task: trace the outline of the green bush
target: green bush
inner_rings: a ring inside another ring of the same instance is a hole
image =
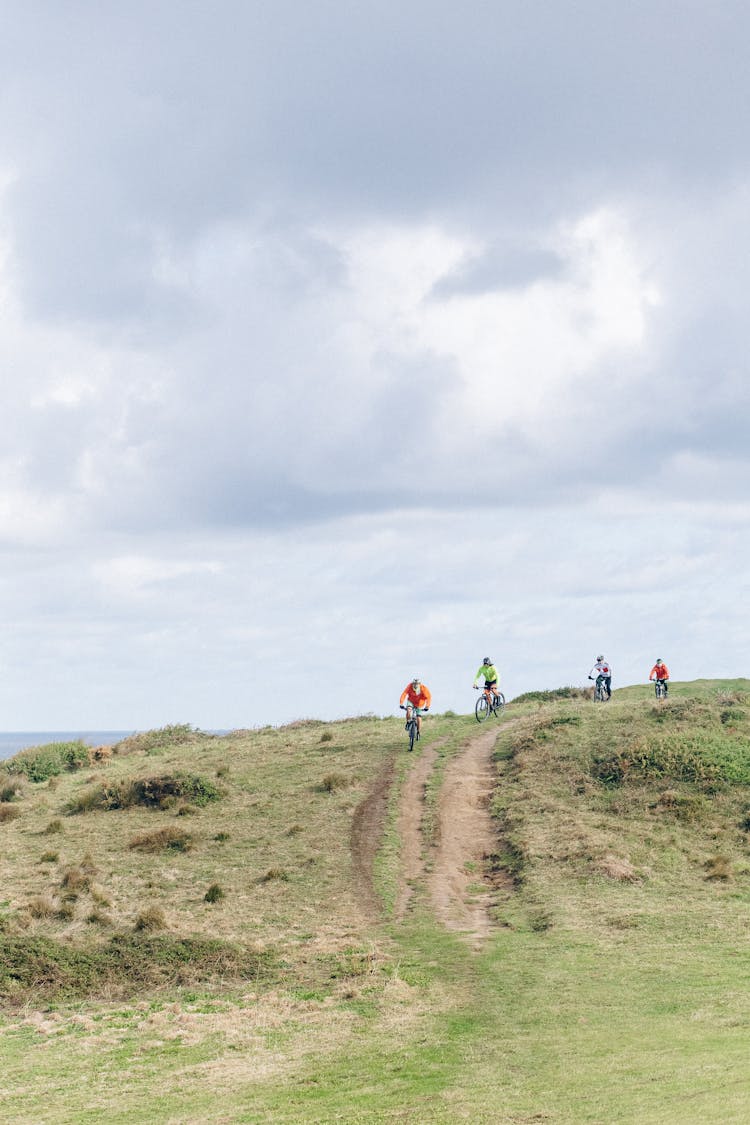
[[[172,724],[161,728],[132,735],[118,743],[113,748],[115,753],[121,755],[136,753],[149,753],[155,750],[164,749],[192,741],[196,738],[211,737],[203,735],[189,724]]]
[[[220,798],[222,792],[213,782],[201,776],[184,773],[171,775],[127,780],[111,783],[100,783],[75,795],[64,809],[70,815],[99,810],[125,809],[139,805],[155,808],[165,807],[166,803],[181,798],[200,807]]]
[[[556,689],[525,692],[512,700],[513,703],[534,702],[553,702],[561,699],[586,698],[586,689],[582,689],[571,686],[564,686]]]
[[[6,763],[4,769],[11,774],[24,774],[31,782],[42,782],[67,770],[75,770],[90,764],[89,747],[83,742],[79,740],[70,742],[54,742],[22,751]]]

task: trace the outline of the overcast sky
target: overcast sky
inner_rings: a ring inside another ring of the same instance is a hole
[[[750,190],[748,4],[733,0],[500,0],[462,4],[440,0],[130,0],[0,0],[0,358],[3,440],[0,449],[0,729],[135,729],[182,721],[214,729],[395,710],[402,687],[416,673],[433,689],[435,710],[471,708],[473,672],[486,654],[499,665],[506,694],[583,682],[599,651],[613,662],[615,685],[643,681],[659,655],[679,679],[747,674]]]

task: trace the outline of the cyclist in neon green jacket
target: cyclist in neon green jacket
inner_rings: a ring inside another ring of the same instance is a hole
[[[485,657],[475,676],[473,687],[478,690],[478,683],[480,676],[484,676],[484,690],[493,692],[492,693],[496,700],[498,695],[499,672],[489,657]]]

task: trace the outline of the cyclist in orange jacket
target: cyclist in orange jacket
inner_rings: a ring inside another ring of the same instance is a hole
[[[649,675],[649,681],[655,681],[663,684],[665,697],[667,696],[668,692],[669,671],[667,667],[664,663],[661,658],[658,658]]]
[[[402,693],[400,699],[400,706],[406,710],[407,725],[412,716],[412,710],[416,713],[418,730],[421,734],[421,717],[429,708],[431,704],[431,694],[426,685],[422,684],[419,678],[415,677],[407,686]]]

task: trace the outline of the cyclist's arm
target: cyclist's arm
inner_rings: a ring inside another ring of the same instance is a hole
[[[429,690],[423,685],[423,692],[425,699],[425,707],[431,707],[431,694]]]
[[[400,705],[403,705],[408,695],[409,690],[408,686],[402,693],[400,699]]]

